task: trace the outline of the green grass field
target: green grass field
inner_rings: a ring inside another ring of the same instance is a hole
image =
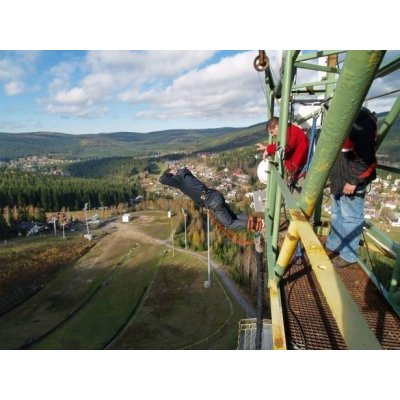
[[[144,290],[149,284],[156,270],[158,262],[156,254],[162,254],[160,246],[138,245],[133,251],[130,257],[120,265],[116,266],[108,275],[104,277],[100,287],[89,302],[51,334],[31,347],[35,349],[102,349],[126,322],[132,312],[136,308]]]
[[[184,348],[203,349],[236,349],[238,321],[246,315],[230,297],[214,275],[212,287],[208,289],[204,288],[204,282],[207,278],[206,263],[188,254],[181,253],[176,248],[174,254],[162,244],[149,243],[148,236],[166,240],[170,233],[170,221],[163,212],[142,212],[130,223],[121,227],[126,233],[117,231],[106,236],[74,264],[58,270],[39,292],[0,318],[0,349],[26,348],[31,349],[176,349]],[[33,241],[18,249],[20,258],[31,251],[32,246],[41,248],[39,242]],[[133,240],[129,235],[130,229],[135,229],[139,236]],[[147,235],[144,242],[139,239],[141,233]],[[147,219],[153,219],[153,223],[146,223]]]
[[[207,277],[206,266],[203,262],[192,257],[178,252],[173,260],[171,253],[163,260],[142,308],[127,329],[113,345],[113,349],[180,349],[184,348],[199,349],[236,349],[238,323],[240,319],[244,317],[244,313],[228,295],[218,282],[216,277],[213,273],[211,288],[204,288],[204,281]]]

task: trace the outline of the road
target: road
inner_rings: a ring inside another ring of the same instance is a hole
[[[124,224],[118,221],[112,221],[102,229],[108,233],[112,233],[118,231],[118,234],[127,234],[132,239],[148,243],[155,243],[163,245],[169,248],[172,248],[171,241],[170,239],[164,240],[153,237],[143,232],[138,230],[138,226],[134,223]],[[220,278],[223,282],[226,288],[246,313],[247,317],[255,319],[256,313],[254,306],[245,298],[231,278],[225,272],[220,265],[211,260],[210,264],[212,269]],[[174,246],[174,250],[189,254],[207,262],[207,257],[196,252]],[[142,215],[138,218],[144,217]]]

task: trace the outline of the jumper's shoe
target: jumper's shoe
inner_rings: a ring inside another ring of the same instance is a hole
[[[255,231],[258,232],[263,232],[265,227],[265,224],[264,219],[260,218],[257,218],[256,226]]]
[[[338,269],[344,269],[342,268],[352,267],[356,265],[356,262],[349,262],[345,260],[339,256],[337,256],[332,262],[333,266]]]
[[[261,232],[264,228],[264,219],[254,216],[249,216],[248,218],[247,225],[247,229],[251,231]]]

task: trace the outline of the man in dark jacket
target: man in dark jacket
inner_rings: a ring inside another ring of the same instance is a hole
[[[186,195],[198,204],[212,211],[216,220],[229,230],[247,230],[260,231],[263,227],[263,219],[243,214],[237,215],[230,209],[221,193],[214,189],[209,188],[194,176],[189,169],[185,168],[177,169],[176,167],[172,167],[163,172],[159,180],[162,184],[176,188]]]
[[[357,116],[350,133],[337,159],[331,174],[331,230],[326,243],[327,250],[339,254],[333,260],[333,264],[337,267],[344,267],[356,262],[358,255],[359,243],[365,222],[364,217],[364,201],[367,185],[376,178],[376,158],[375,149],[377,126],[377,120],[375,114],[370,112],[367,108],[362,107]]]

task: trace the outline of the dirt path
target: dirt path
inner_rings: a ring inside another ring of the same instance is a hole
[[[33,342],[68,319],[84,301],[94,293],[116,264],[127,252],[136,247],[138,243],[157,245],[172,248],[170,239],[160,238],[160,232],[166,232],[165,228],[157,230],[157,225],[164,228],[167,223],[155,216],[140,214],[132,223],[124,224],[118,219],[109,222],[102,227],[101,231],[107,233],[86,255],[81,258],[71,267],[62,271],[37,294],[2,317],[0,323],[0,332],[3,348],[14,349]],[[254,308],[240,292],[234,283],[218,264],[212,262],[211,267],[219,276],[224,285],[249,317],[255,316]],[[207,263],[206,257],[201,254],[180,248],[175,246],[175,250],[189,254]],[[145,233],[147,226],[158,237],[152,237],[153,233]]]
[[[114,240],[119,240],[122,238],[129,238],[132,240],[137,240],[146,243],[164,245],[169,248],[172,248],[171,241],[170,239],[164,240],[155,238],[139,230],[140,228],[137,223],[129,224],[124,224],[117,222],[113,222],[109,228],[113,230],[118,230],[118,232],[114,233]],[[234,282],[225,272],[220,265],[211,260],[211,267],[218,275],[230,293],[246,313],[249,318],[255,318],[256,312],[254,307],[242,294]],[[192,255],[207,262],[207,257],[195,252],[181,248],[175,246],[175,250]],[[140,223],[153,223],[155,218],[143,215],[140,215],[136,221]]]

